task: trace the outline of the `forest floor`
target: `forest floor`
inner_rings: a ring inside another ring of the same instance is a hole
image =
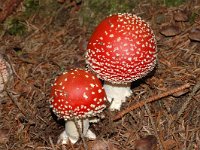
[[[118,119],[114,121],[112,117],[120,112],[111,112],[107,109],[103,112],[105,116],[100,122],[91,124],[90,128],[97,136],[97,140],[93,141],[85,140],[90,150],[191,150],[200,150],[200,0],[193,0],[186,2],[166,0],[167,3],[159,3],[155,0],[148,1],[144,0],[134,3],[128,0],[118,3],[113,0],[110,3],[103,0],[97,4],[95,0],[91,3],[86,0],[61,0],[57,1],[49,0],[40,1],[34,0],[7,0],[0,2],[0,52],[12,67],[12,79],[1,94],[0,105],[0,150],[9,150],[84,150],[82,139],[76,145],[62,145],[56,144],[59,135],[64,129],[64,122],[61,120],[55,120],[50,110],[48,101],[52,83],[57,75],[72,68],[85,68],[85,60],[84,56],[86,49],[87,42],[95,27],[101,19],[106,17],[109,13],[118,12],[129,12],[140,16],[150,24],[156,36],[158,52],[157,66],[148,76],[140,80],[133,82],[132,87],[133,94],[122,106],[121,111],[130,106],[134,105],[153,96],[154,101],[138,108],[130,111]],[[176,92],[173,91],[183,86],[187,86]],[[156,98],[164,93],[164,97]]]

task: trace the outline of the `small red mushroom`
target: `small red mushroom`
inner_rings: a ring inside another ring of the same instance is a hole
[[[106,95],[104,90],[100,81],[96,76],[89,72],[84,70],[79,69],[75,69],[64,73],[56,78],[54,83],[52,86],[50,103],[53,111],[59,118],[62,118],[66,121],[65,126],[65,130],[60,136],[58,142],[64,144],[68,143],[69,139],[73,143],[77,142],[79,138],[79,134],[73,119],[78,120],[78,124],[82,129],[84,136],[92,139],[96,138],[95,134],[89,129],[89,117],[93,117],[102,112],[105,107]]]
[[[131,82],[143,77],[148,73],[155,67],[156,61],[156,41],[153,32],[147,23],[138,16],[127,13],[119,14],[112,15],[106,18],[97,26],[90,39],[87,46],[86,61],[89,69],[96,73],[98,77],[105,81],[104,87],[109,101],[112,102],[110,109],[120,109],[122,102],[124,102],[126,97],[131,95],[132,92],[130,88],[130,84]]]

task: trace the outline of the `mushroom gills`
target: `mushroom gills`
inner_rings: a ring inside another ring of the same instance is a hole
[[[57,143],[65,144],[69,143],[69,139],[72,144],[73,144],[77,142],[80,136],[77,128],[75,123],[73,122],[75,121],[66,121],[65,125],[65,129],[60,135],[58,139]],[[83,136],[89,138],[91,140],[92,140],[96,139],[96,135],[90,130],[89,129],[89,119],[85,119],[83,120],[78,120],[77,122],[82,132]]]
[[[105,90],[107,97],[108,100],[111,104],[109,108],[111,110],[120,110],[122,103],[125,102],[127,97],[131,96],[132,92],[131,88],[130,90],[131,83],[123,84],[113,84],[109,82],[106,82],[106,80],[103,86]]]

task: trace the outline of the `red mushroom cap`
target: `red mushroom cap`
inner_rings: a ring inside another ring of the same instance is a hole
[[[97,27],[93,33],[88,43],[86,56],[88,67],[97,74],[99,78],[114,83],[124,83],[131,82],[140,78],[144,76],[153,69],[156,63],[156,41],[153,32],[147,23],[140,18],[131,14],[125,13],[123,14],[118,14],[110,16],[103,20]]]
[[[60,118],[63,118],[67,120],[69,119],[76,118],[83,118],[87,117],[94,116],[102,111],[106,106],[105,107],[106,96],[105,92],[99,79],[91,73],[87,71],[79,69],[75,69],[68,72],[63,73],[63,74],[56,78],[55,82],[52,87],[50,103],[54,113]]]

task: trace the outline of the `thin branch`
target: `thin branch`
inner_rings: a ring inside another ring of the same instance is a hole
[[[188,88],[190,87],[190,84],[188,83],[186,84],[185,84],[181,86],[171,90],[169,90],[158,95],[155,95],[145,100],[143,100],[135,104],[134,104],[131,106],[120,112],[115,116],[113,120],[116,120],[122,118],[123,116],[131,111],[143,106],[147,103],[148,103],[159,100],[160,99],[164,97],[166,97],[173,94]]]
[[[31,88],[35,89],[40,92],[45,96],[45,93],[40,89],[35,86],[35,83],[34,85],[30,85],[24,80],[16,73],[15,69],[12,64],[13,64],[9,56],[7,56],[8,62],[10,65],[10,67],[14,75],[21,81],[22,81],[22,83],[26,84],[26,85],[31,87]]]
[[[7,90],[5,90],[8,95],[12,101],[13,103],[25,117],[27,120],[28,118],[28,117],[24,110],[23,110],[17,102],[16,98],[6,89]]]
[[[49,135],[49,139],[52,149],[52,150],[56,150],[55,145],[54,145],[51,137]]]
[[[197,83],[196,84],[193,89],[189,96],[188,96],[186,100],[178,112],[177,116],[176,116],[175,120],[178,120],[185,110],[192,99],[192,98],[195,94],[200,88],[200,81]]]
[[[149,109],[149,108],[146,103],[144,105],[147,112],[149,116],[151,124],[155,133],[156,137],[157,137],[160,148],[160,150],[164,150],[164,148],[162,140],[161,140],[157,131],[157,128],[154,122],[153,118]]]
[[[74,116],[74,122],[78,131],[79,134],[83,142],[84,149],[87,150],[88,150],[87,144],[86,143],[85,138],[82,131],[80,130],[85,128],[83,126],[84,126],[83,124],[83,120],[81,120],[82,125],[82,128],[79,126],[78,121]]]

